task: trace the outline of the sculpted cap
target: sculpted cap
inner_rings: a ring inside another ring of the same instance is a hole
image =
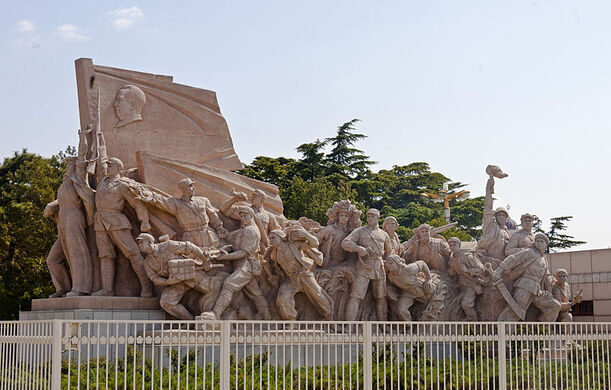
[[[545,240],[546,244],[549,244],[549,240],[548,236],[542,233],[538,233],[536,234],[535,235],[535,241],[540,238],[541,239]]]
[[[178,187],[181,189],[185,188],[194,183],[190,178],[183,178],[185,179],[181,179],[178,183]]]
[[[379,210],[378,210],[374,208],[370,208],[367,212],[367,215],[372,214],[376,215],[379,219],[380,216],[380,214]]]
[[[258,189],[257,189],[253,192],[253,196],[255,196],[255,195],[259,197],[263,200],[264,200],[268,197],[267,196],[262,190]]]
[[[494,214],[495,216],[500,213],[504,213],[507,218],[509,216],[507,210],[503,207],[498,207],[494,212]]]
[[[458,243],[459,245],[461,244],[461,240],[456,237],[450,237],[452,238],[448,239],[448,243],[453,242]]]
[[[116,165],[122,170],[124,169],[124,165],[122,161],[118,158],[114,157],[107,159],[107,164]]]
[[[147,233],[141,233],[136,239],[137,242],[146,241],[147,241],[150,243],[154,243],[154,237],[151,235]]]
[[[238,214],[240,215],[245,214],[254,215],[254,211],[251,207],[247,206],[239,206],[238,209]]]

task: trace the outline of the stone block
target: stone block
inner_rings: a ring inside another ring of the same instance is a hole
[[[592,272],[591,251],[579,251],[575,252],[570,252],[570,259],[571,265],[570,270],[567,270],[572,274],[586,274]]]
[[[93,313],[94,318],[92,319],[97,320],[112,320],[113,318],[112,311],[110,310],[95,310]]]
[[[611,322],[611,315],[607,315],[597,316],[595,314],[594,319],[594,321],[599,322]]]
[[[574,322],[593,322],[594,320],[594,316],[575,316],[574,318]]]
[[[600,316],[604,315],[607,316],[611,316],[611,299],[607,299],[609,300],[598,300],[594,302],[594,315],[596,316]]]
[[[603,250],[595,250],[591,251],[592,263],[592,272],[597,273],[602,273],[611,272],[611,249],[605,249]]]
[[[90,320],[94,319],[93,314],[93,310],[91,309],[78,309],[73,311],[73,315],[75,320]]]
[[[131,314],[131,319],[134,320],[149,320],[149,312],[145,310],[142,310],[138,311],[132,311]]]
[[[571,258],[570,253],[565,252],[563,253],[556,253],[545,255],[549,257],[549,267],[552,273],[555,274],[556,270],[560,268],[564,268],[567,272],[571,273]]]
[[[32,300],[32,311],[67,310],[85,309],[104,310],[160,310],[159,302],[159,298],[123,297],[104,297],[83,296],[79,297],[70,297],[58,298],[36,299]]]
[[[113,311],[112,314],[113,320],[120,320],[127,321],[132,319],[131,316],[132,318],[131,312],[127,311]]]

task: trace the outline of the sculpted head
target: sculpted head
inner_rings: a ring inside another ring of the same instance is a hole
[[[426,224],[422,224],[417,228],[415,230],[419,240],[427,244],[430,240],[432,227],[430,225]]]
[[[461,240],[455,237],[451,237],[448,241],[448,243],[449,247],[452,252],[456,252],[460,249],[461,245]]]
[[[180,190],[183,197],[191,198],[195,193],[194,183],[191,179],[187,178],[183,178],[185,179],[181,179],[178,183],[178,186]]]
[[[70,175],[75,172],[76,168],[76,157],[68,157],[65,159],[66,169],[66,175]]]
[[[328,225],[338,224],[343,230],[351,231],[362,225],[360,218],[362,213],[348,200],[343,200],[338,202],[334,202],[333,206],[327,211],[328,221]]]
[[[537,233],[535,236],[535,248],[542,254],[545,252],[549,243],[549,239],[546,234],[541,233]]]
[[[378,227],[379,220],[380,216],[380,214],[379,210],[372,208],[367,211],[366,216],[367,222],[370,227]]]
[[[506,209],[502,207],[498,207],[494,212],[494,215],[497,222],[500,227],[503,228],[505,227],[505,224],[508,218],[508,213]]]
[[[119,158],[113,157],[114,158],[109,158],[107,161],[107,171],[106,173],[108,177],[116,176],[121,174],[124,168],[124,166],[122,162]]]
[[[568,280],[568,271],[567,273],[566,269],[560,268],[556,271],[555,275],[556,281],[557,279],[557,284],[562,287],[563,286],[565,285]]]
[[[278,229],[275,229],[270,232],[270,241],[272,246],[278,246],[282,244],[282,242],[287,240],[287,236],[286,235],[282,230]]]
[[[530,214],[526,213],[521,216],[521,224],[523,229],[529,231],[533,228],[534,220],[534,216]]]
[[[384,262],[384,267],[387,272],[395,272],[400,269],[402,264],[404,264],[404,263],[403,259],[398,256],[399,255],[392,254],[388,256]]]
[[[383,230],[390,234],[390,233],[394,233],[397,229],[399,225],[398,222],[396,218],[392,216],[389,216],[384,219],[382,226]]]
[[[265,201],[267,196],[266,195],[262,190],[258,189],[257,189],[252,193],[252,197],[251,204],[255,207],[261,207]]]
[[[151,235],[147,233],[141,233],[136,239],[136,241],[141,251],[146,254],[152,254],[154,250],[153,247],[154,241],[154,237]]]
[[[245,226],[249,224],[253,221],[254,215],[254,211],[251,207],[245,206],[239,206],[238,209],[238,215],[239,215],[242,226]]]
[[[115,126],[116,128],[125,126],[133,122],[142,120],[141,112],[146,102],[146,98],[144,92],[139,87],[132,85],[125,85],[118,91],[113,104],[116,116],[119,120]]]

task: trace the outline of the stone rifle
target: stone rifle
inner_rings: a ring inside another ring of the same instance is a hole
[[[441,233],[454,227],[458,224],[457,222],[453,222],[436,228],[431,229],[431,235]]]

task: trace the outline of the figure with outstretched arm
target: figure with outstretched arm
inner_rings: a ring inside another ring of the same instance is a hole
[[[100,265],[102,289],[92,295],[109,296],[114,296],[114,284],[116,252],[115,248],[119,249],[129,261],[140,282],[141,288],[140,296],[145,297],[152,297],[152,285],[144,269],[144,261],[139,248],[131,234],[131,224],[122,211],[126,201],[135,209],[138,218],[141,223],[140,230],[144,232],[151,230],[148,216],[148,212],[144,203],[136,198],[130,190],[129,179],[122,177],[123,163],[119,158],[108,158],[103,134],[97,131],[98,143],[97,189],[95,197],[96,211],[94,225]]]
[[[509,217],[507,210],[501,206],[495,210],[493,208],[493,198],[495,181],[494,177],[503,178],[508,175],[504,173],[496,166],[490,165],[485,169],[489,176],[486,186],[485,200],[482,225],[482,236],[477,244],[477,248],[484,251],[486,255],[501,260],[505,258],[505,248],[509,240],[510,235],[505,225],[505,223]]]

